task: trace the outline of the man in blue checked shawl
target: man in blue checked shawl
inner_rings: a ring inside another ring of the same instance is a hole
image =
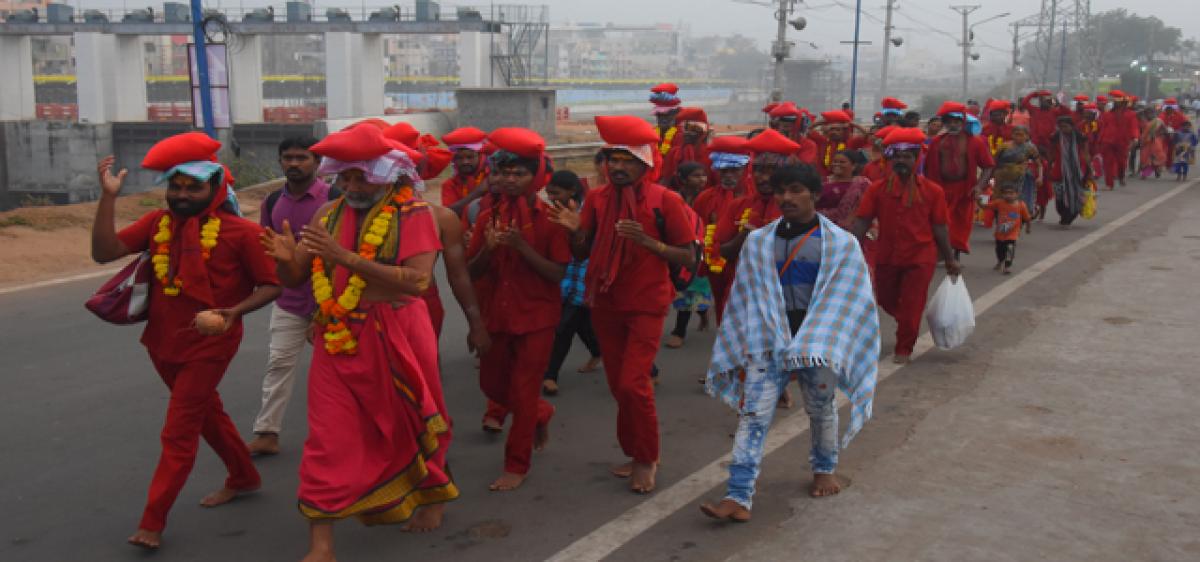
[[[846,446],[870,416],[880,345],[878,315],[868,271],[856,238],[815,212],[823,182],[812,167],[803,164],[779,168],[770,179],[782,217],[750,234],[741,250],[738,268],[707,375],[706,391],[737,410],[739,418],[726,496],[718,504],[704,503],[700,510],[710,517],[741,522],[750,520],[754,489],[764,452],[764,443],[780,396],[793,378],[799,381],[812,435],[810,459],[814,476],[810,492],[815,498],[837,494],[842,489],[835,475],[839,448]],[[835,390],[840,387],[851,403],[851,422],[839,444]]]

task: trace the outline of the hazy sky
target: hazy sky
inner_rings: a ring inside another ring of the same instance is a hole
[[[544,4],[550,6],[552,22],[609,22],[627,24],[673,23],[689,25],[695,34],[738,33],[757,38],[765,48],[773,38],[775,29],[771,8],[727,0],[507,0],[503,3]],[[909,47],[923,51],[944,52],[948,58],[958,57],[956,38],[961,36],[961,18],[948,7],[952,4],[974,3],[982,6],[971,17],[972,23],[1005,12],[1012,12],[1009,17],[982,24],[976,28],[977,50],[982,57],[981,65],[1006,65],[1010,57],[1011,35],[1007,23],[1034,14],[1040,9],[1041,0],[896,0],[899,8],[894,24],[907,44],[893,56],[904,56],[903,49]],[[838,43],[853,38],[855,0],[807,0],[798,6],[798,12],[809,20],[808,28],[800,33],[789,31],[789,39],[797,43],[795,55],[848,55],[851,46]],[[1092,0],[1093,13],[1124,7],[1139,15],[1153,15],[1183,30],[1184,37],[1200,37],[1200,0]],[[861,24],[861,40],[881,43],[885,0],[862,0],[864,15]],[[79,8],[130,8],[161,4],[161,0],[67,0]],[[273,4],[268,0],[209,0],[205,6],[241,7],[250,8]],[[317,0],[317,12],[332,6],[363,6],[363,0]],[[488,5],[484,0],[466,0],[461,2],[441,1],[444,11],[456,5]],[[366,0],[366,6],[394,5],[396,0]],[[401,5],[412,6],[414,0],[402,0]],[[277,13],[282,12],[282,1],[276,1]],[[951,34],[953,38],[932,29]]]

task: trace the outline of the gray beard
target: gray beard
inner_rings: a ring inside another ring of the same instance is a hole
[[[346,193],[346,204],[352,208],[358,210],[369,209],[379,202],[385,196],[385,190],[381,189],[372,196],[370,198],[349,192]]]

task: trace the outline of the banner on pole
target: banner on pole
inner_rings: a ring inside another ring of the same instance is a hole
[[[231,115],[229,89],[229,79],[226,44],[220,43],[207,43],[206,47],[210,88],[209,89],[213,110],[213,119],[214,127],[220,129],[231,128]],[[194,43],[188,44],[190,82],[194,127],[204,128],[204,122],[196,57],[196,48]]]

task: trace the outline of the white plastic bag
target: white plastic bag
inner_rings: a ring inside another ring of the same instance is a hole
[[[972,333],[975,326],[974,307],[961,274],[953,282],[950,277],[946,276],[928,304],[926,316],[935,345],[942,349],[953,349],[962,345]]]

